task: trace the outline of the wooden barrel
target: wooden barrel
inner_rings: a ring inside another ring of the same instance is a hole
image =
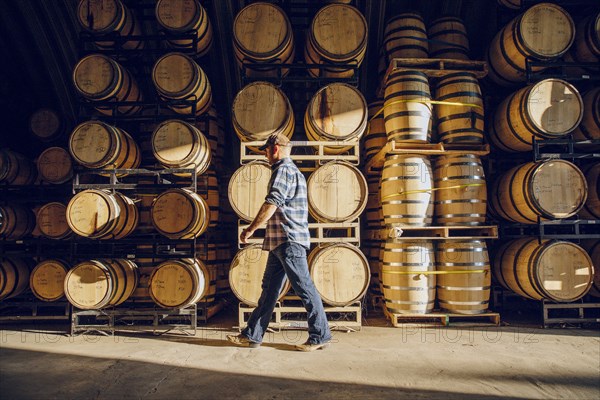
[[[595,14],[588,15],[577,23],[575,41],[570,50],[569,54],[574,61],[581,63],[600,63],[600,12],[596,12]]]
[[[82,28],[95,36],[103,36],[94,42],[99,48],[104,49],[115,47],[121,47],[125,49],[140,49],[144,47],[144,40],[134,40],[128,39],[132,36],[139,36],[141,33],[141,25],[132,12],[119,0],[80,0],[77,11],[77,19]]]
[[[47,108],[42,108],[35,111],[29,118],[29,129],[32,134],[41,141],[46,142],[54,141],[61,138],[65,133],[66,129],[65,122],[61,116],[54,110]]]
[[[210,277],[204,263],[198,259],[178,259],[166,261],[157,266],[151,274],[149,286],[149,293],[154,302],[160,306],[166,308],[183,308],[191,306],[197,303],[204,297],[208,290]]]
[[[380,174],[366,174],[367,187],[368,191],[367,201],[364,214],[365,218],[366,227],[375,230],[380,229],[385,223],[383,215],[380,192],[381,184],[381,179]]]
[[[369,286],[370,278],[369,263],[363,253],[355,246],[348,244],[337,243],[322,247],[317,247],[308,255],[308,262],[311,277],[319,294],[324,302],[333,306],[346,306],[360,300],[365,294]]]
[[[261,245],[257,244],[253,244],[240,249],[234,257],[231,263],[229,271],[229,281],[232,291],[239,300],[245,304],[256,307],[262,291],[261,285],[267,262],[269,252],[262,250]],[[286,276],[284,278],[278,299],[279,301],[288,292],[290,285]]]
[[[486,312],[489,304],[491,283],[491,268],[486,243],[482,240],[446,240],[437,244],[435,259],[436,259],[436,270],[442,272],[437,277],[437,296],[440,308],[446,311],[461,314],[478,314]]]
[[[69,143],[69,150],[74,160],[78,163],[88,168],[101,169],[120,169],[137,168],[141,160],[141,152],[138,146],[130,135],[122,129],[112,126],[100,121],[87,121],[77,126],[71,135]]]
[[[73,163],[68,151],[61,147],[50,147],[42,152],[37,159],[37,169],[39,178],[44,182],[55,184],[62,184],[72,179],[73,175]]]
[[[73,76],[73,81],[76,89],[81,96],[93,103],[100,102],[95,107],[100,113],[111,116],[114,113],[128,115],[136,113],[141,110],[141,106],[134,104],[124,104],[117,106],[110,104],[113,102],[139,102],[143,100],[142,94],[136,82],[128,70],[112,59],[102,54],[92,54],[85,57],[78,62],[74,69]]]
[[[522,6],[522,0],[497,0],[498,4],[507,8],[517,10],[521,8]]]
[[[260,64],[276,64],[293,62],[294,54],[294,37],[291,24],[284,11],[276,5],[264,2],[258,2],[247,5],[236,16],[233,23],[233,47],[237,63],[243,71],[246,76],[261,77],[278,76],[279,70],[272,66],[264,66]],[[281,69],[281,74],[286,76],[289,72],[289,68]],[[244,66],[241,64],[249,64]]]
[[[40,300],[50,302],[58,300],[64,297],[64,283],[69,267],[66,263],[60,260],[53,259],[50,259],[39,262],[31,272],[29,282],[32,293]]]
[[[206,112],[212,104],[212,95],[211,86],[205,73],[193,59],[184,54],[175,52],[166,54],[159,58],[154,65],[152,73],[152,79],[159,96],[166,102],[169,108],[180,114],[193,115],[200,115]]]
[[[320,9],[314,17],[308,30],[304,52],[304,59],[307,64],[323,64],[328,66],[324,69],[312,68],[307,71],[314,77],[346,78],[354,76],[354,69],[348,68],[348,64],[359,67],[363,60],[366,52],[368,31],[366,20],[359,10],[352,6],[343,4],[331,4]]]
[[[487,188],[483,166],[479,157],[470,154],[442,156],[436,159],[434,170],[434,185],[436,189],[435,200],[435,216],[437,224],[446,225],[475,225],[484,224],[486,220],[487,198]]]
[[[536,237],[528,237],[507,242],[498,249],[494,262],[494,276],[502,286],[524,297],[537,300],[547,299],[558,302],[572,302],[584,296],[591,287],[594,271],[591,258],[581,247],[571,242],[561,241],[542,240],[541,244]]]
[[[448,104],[437,104],[434,108],[436,119],[438,137],[441,142],[448,143],[482,144],[484,136],[484,109],[483,98],[477,78],[471,73],[465,72],[450,74],[440,78],[436,85],[436,101],[465,104],[464,105]]]
[[[111,306],[118,306],[127,300],[134,291],[138,283],[138,274],[137,265],[132,261],[125,259],[113,259],[111,260],[92,260],[81,262],[68,271],[64,281],[64,293],[70,303],[75,307],[82,310],[99,309]]]
[[[197,178],[197,185],[198,191],[204,199],[209,209],[209,227],[216,227],[219,221],[220,207],[220,202],[219,183],[215,169],[211,167],[202,175]]]
[[[196,244],[196,259],[200,261],[204,265],[206,272],[206,280],[208,284],[207,290],[200,301],[206,305],[213,304],[217,299],[217,284],[220,261],[218,257],[218,250],[217,243],[206,243]]]
[[[194,125],[197,128],[202,132],[207,139],[209,143],[211,151],[211,163],[217,168],[223,167],[225,148],[225,135],[224,130],[222,130],[219,124],[220,117],[217,113],[217,111],[213,104],[206,113],[201,118],[197,119]]]
[[[234,98],[232,109],[232,123],[235,133],[242,142],[257,141],[265,141],[271,134],[281,133],[290,139],[293,134],[295,121],[291,104],[285,93],[278,87],[268,82],[253,82],[241,89]],[[269,110],[268,115],[264,114],[263,110]],[[257,147],[251,147],[255,151],[259,151]]]
[[[112,193],[108,190],[96,190],[92,189],[77,193],[69,202],[66,212],[67,222],[72,231],[81,236],[96,239],[120,239],[126,237],[136,229],[139,218],[139,214],[134,201],[120,193]]]
[[[575,28],[574,23],[569,14],[559,6],[548,3],[541,3],[533,6],[507,24],[493,39],[487,53],[487,61],[489,68],[488,76],[496,83],[502,85],[515,85],[526,81],[526,59],[530,58],[534,60],[555,60],[562,56],[573,43],[575,36]],[[536,67],[534,71],[543,69]]]
[[[234,211],[238,217],[246,221],[251,222],[256,216],[268,193],[268,186],[271,175],[271,169],[267,162],[261,161],[254,161],[242,166],[234,172],[229,182],[228,191],[229,201]]]
[[[0,301],[17,296],[27,290],[29,284],[30,270],[30,260],[23,258],[16,258],[3,257],[0,261]]]
[[[363,95],[354,87],[344,83],[332,83],[323,87],[314,94],[307,107],[304,119],[304,125],[308,139],[314,141],[345,141],[352,142],[359,141],[367,128],[368,118],[368,110],[366,101]],[[323,146],[326,154],[340,154],[352,148],[347,146]]]
[[[588,195],[583,208],[580,209],[578,214],[580,218],[589,219],[600,219],[600,163],[593,164],[589,164],[581,169],[586,179],[588,190]],[[600,263],[596,268],[600,269]]]
[[[385,125],[383,107],[383,100],[380,99],[373,102],[368,105],[368,125],[367,130],[363,138],[362,154],[363,158],[363,162],[367,162],[383,148],[387,143],[387,134],[385,129]]]
[[[51,202],[41,206],[37,213],[36,221],[41,234],[46,237],[52,239],[62,239],[70,236],[72,232],[67,221],[67,207],[63,204],[59,202]]]
[[[385,127],[389,141],[428,143],[431,139],[432,110],[431,97],[427,76],[423,73],[418,71],[397,71],[389,74],[385,89],[385,102],[384,111]]]
[[[390,313],[410,314],[425,314],[431,312],[434,307],[436,288],[436,275],[432,273],[435,269],[435,255],[432,241],[400,241],[396,243],[392,240],[387,240],[384,247],[382,262],[381,280],[385,306]]]
[[[317,168],[309,177],[307,182],[308,202],[308,208],[311,215],[319,222],[343,222],[355,220],[365,210],[368,195],[366,178],[356,167],[345,161],[331,161]]]
[[[163,235],[171,239],[191,239],[196,238],[204,233],[210,224],[210,211],[206,202],[202,197],[188,189],[179,189],[170,189],[160,194],[154,201],[152,206],[151,215],[152,222],[157,231]]]
[[[490,204],[495,213],[506,220],[527,224],[538,223],[538,219],[564,219],[576,214],[583,206],[587,197],[587,186],[584,175],[576,165],[564,160],[549,160],[538,162],[531,162],[514,167],[499,177],[493,186],[496,190],[491,192]]]
[[[6,148],[0,150],[0,183],[4,183],[10,185],[26,185],[34,183],[37,175],[35,166],[32,161],[19,153],[18,153]]]
[[[0,239],[13,240],[18,240],[32,233],[35,227],[35,214],[29,209],[17,204],[8,204],[0,206]]]
[[[573,136],[575,140],[596,140],[600,139],[600,87],[596,87],[587,91],[582,95],[583,107],[583,114],[581,122],[573,132]]]
[[[576,128],[582,120],[583,114],[583,100],[575,87],[566,81],[555,79],[547,79],[521,89],[509,96],[498,106],[493,117],[493,122],[489,136],[493,144],[500,149],[508,152],[531,151],[533,138],[537,140],[550,139],[563,137]]]
[[[208,168],[211,161],[211,152],[210,145],[206,137],[201,131],[191,124],[181,120],[172,119],[163,122],[156,128],[152,135],[152,151],[154,156],[163,167],[168,168],[192,169],[197,174],[203,174]],[[190,175],[185,173],[177,173],[177,175]]]
[[[395,16],[387,21],[384,33],[384,41],[383,45],[385,50],[387,65],[394,58],[428,58],[429,49],[429,45],[426,28],[424,21],[420,14],[416,13],[406,12]]]
[[[600,298],[600,241],[598,240],[595,241],[592,240],[588,241],[582,241],[582,245],[586,250],[592,261],[594,267],[594,271],[593,282],[591,287],[589,291],[589,294],[595,297]]]
[[[173,48],[178,49],[185,49],[194,48],[196,56],[202,56],[206,54],[211,47],[213,40],[213,30],[207,13],[198,0],[158,0],[156,4],[155,11],[156,20],[168,33],[181,35],[193,33],[193,38],[178,39],[171,36],[167,39],[167,43]]]
[[[450,59],[469,60],[469,53],[470,49],[468,35],[463,20],[457,17],[448,16],[437,19],[430,24],[427,31],[427,35],[429,39],[429,57],[434,58]]]
[[[381,202],[385,224],[424,226],[431,225],[433,219],[434,209],[433,175],[430,161],[427,156],[415,154],[398,155],[388,154],[385,160],[381,180]]]

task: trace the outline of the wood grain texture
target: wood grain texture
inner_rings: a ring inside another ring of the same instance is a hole
[[[255,218],[267,195],[268,185],[271,175],[271,170],[269,166],[266,162],[258,161],[245,164],[235,171],[230,180],[228,188],[228,195],[230,203],[234,211],[239,217],[246,221],[251,221]]]
[[[61,147],[50,147],[42,152],[37,159],[37,164],[38,174],[41,179],[49,183],[58,184],[64,183],[70,180],[73,175],[73,163],[68,151]]]
[[[30,286],[33,293],[36,297],[43,301],[55,301],[62,298],[64,295],[64,282],[69,266],[60,260],[44,260],[36,265],[36,266],[32,271],[30,277]]]
[[[66,213],[67,207],[63,204],[59,202],[52,202],[44,205],[37,211],[37,225],[42,235],[52,239],[61,239],[69,236],[72,232],[68,224]]]

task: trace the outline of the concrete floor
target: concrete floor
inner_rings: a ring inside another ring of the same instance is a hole
[[[483,328],[392,328],[383,318],[370,316],[360,332],[334,332],[334,345],[323,351],[304,353],[293,351],[293,345],[305,341],[306,331],[285,331],[267,336],[262,347],[257,349],[237,348],[228,345],[224,338],[236,321],[230,312],[216,317],[194,337],[175,335],[154,336],[149,333],[108,337],[94,335],[68,336],[41,332],[35,329],[2,329],[0,341],[0,399],[297,399],[312,398],[341,399],[387,399],[410,398],[479,399],[509,398],[520,399],[600,399],[600,335],[598,331],[581,329],[539,329],[524,325]]]

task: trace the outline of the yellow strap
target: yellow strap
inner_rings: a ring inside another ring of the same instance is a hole
[[[488,274],[489,270],[467,270],[445,271],[400,271],[382,270],[382,273],[397,274],[408,275],[412,274],[419,275],[417,274],[430,275],[435,275],[456,274],[467,274],[484,273]]]
[[[455,106],[459,106],[477,108],[483,109],[483,107],[477,104],[469,103],[454,102],[442,101],[431,100],[423,99],[425,100],[409,99],[403,100],[398,100],[390,102],[384,103],[383,107],[375,114],[371,117],[370,121],[382,113],[385,108],[395,104],[404,103],[408,103],[413,102],[425,104],[435,104]]]
[[[456,189],[470,187],[478,186],[482,186],[485,184],[478,183],[476,184],[465,184],[446,187],[440,188],[422,189],[418,190],[404,191],[389,195],[383,196],[381,199],[382,201],[394,197],[405,195],[420,193],[426,193],[441,190]]]

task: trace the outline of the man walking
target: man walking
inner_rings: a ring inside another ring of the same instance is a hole
[[[272,134],[260,149],[265,151],[272,173],[265,201],[249,227],[243,230],[239,239],[243,243],[252,236],[256,229],[268,221],[262,250],[270,251],[262,283],[262,292],[257,306],[252,313],[244,330],[238,335],[228,335],[227,340],[239,346],[259,347],[262,341],[276,304],[285,276],[287,276],[295,292],[300,298],[308,314],[308,322],[309,338],[304,344],[296,345],[296,349],[302,351],[313,351],[327,347],[331,340],[331,334],[321,299],[311,279],[308,268],[306,253],[310,246],[310,235],[308,229],[308,209],[306,180],[290,157],[291,145],[288,138],[282,134]]]

